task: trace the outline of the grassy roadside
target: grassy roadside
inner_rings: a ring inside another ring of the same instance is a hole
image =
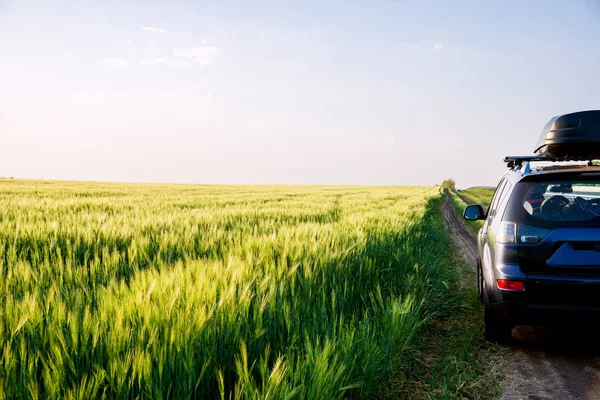
[[[474,204],[482,205],[485,211],[487,209],[491,201],[494,191],[490,189],[482,188],[473,188],[471,189],[450,191],[452,199],[452,204],[455,211],[459,217],[463,215],[464,210],[467,205]],[[483,225],[483,221],[467,221],[463,219],[463,222],[469,231],[475,235],[476,235]]]
[[[462,216],[465,208],[468,204],[460,197],[454,191],[450,191],[452,201],[452,205],[456,213],[461,219],[468,230],[475,235],[476,235],[483,225],[483,221],[469,221],[462,219]],[[487,206],[486,202],[476,202],[474,201],[469,204],[480,204],[484,207],[484,211]],[[472,200],[468,197],[463,195],[465,197],[470,200]]]
[[[466,199],[471,204],[480,204],[486,208],[489,204],[493,195],[494,189],[480,188],[470,188],[472,189],[459,190],[455,190],[455,194],[457,194]]]
[[[448,267],[447,293],[437,306],[436,314],[420,332],[409,351],[403,358],[407,361],[380,392],[380,398],[389,399],[454,399],[458,398],[475,399],[495,398],[499,394],[503,359],[499,348],[484,341],[482,335],[483,324],[482,309],[477,297],[474,272],[465,262],[448,233],[437,247],[443,250],[441,262]],[[443,216],[440,208],[437,215],[438,220],[443,224]],[[459,199],[453,196],[455,208],[460,206]]]

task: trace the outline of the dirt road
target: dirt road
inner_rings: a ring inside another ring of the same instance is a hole
[[[535,400],[550,399],[568,400],[573,399],[600,399],[600,336],[598,331],[579,327],[570,327],[566,332],[553,332],[542,327],[525,326],[516,328],[513,332],[513,343],[505,348],[508,359],[508,368],[504,382],[502,400],[527,399]],[[452,207],[449,195],[447,195],[443,209],[446,222],[455,239],[456,244],[462,249],[466,261],[475,269],[477,253],[475,239],[458,218]]]
[[[475,268],[477,257],[477,246],[475,237],[467,230],[461,220],[459,220],[452,206],[450,195],[447,193],[443,209],[444,218],[453,237],[456,243],[462,250],[463,255],[465,259],[474,270]]]

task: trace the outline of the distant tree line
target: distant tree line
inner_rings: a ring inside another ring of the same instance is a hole
[[[455,190],[455,183],[454,179],[450,178],[443,181],[441,186],[444,188],[447,188],[451,190]]]

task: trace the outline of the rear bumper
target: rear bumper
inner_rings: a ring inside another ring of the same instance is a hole
[[[528,274],[514,277],[525,282],[525,290],[520,292],[505,291],[495,288],[496,301],[492,305],[494,311],[502,315],[507,319],[515,323],[528,324],[539,322],[575,321],[582,322],[593,316],[597,318],[600,314],[600,277],[584,276],[576,276],[538,275]],[[504,273],[502,279],[512,279]]]
[[[515,324],[527,324],[566,323],[584,323],[588,322],[595,325],[598,317],[600,317],[600,307],[592,307],[565,305],[527,304],[516,302],[500,302],[492,305],[493,309],[496,314]]]

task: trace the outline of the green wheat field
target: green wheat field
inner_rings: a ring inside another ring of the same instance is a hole
[[[374,397],[384,377],[399,368],[416,332],[443,301],[449,274],[440,261],[450,239],[438,215],[442,193],[435,187],[331,187],[156,185],[0,180],[0,398],[91,398],[322,399]]]

